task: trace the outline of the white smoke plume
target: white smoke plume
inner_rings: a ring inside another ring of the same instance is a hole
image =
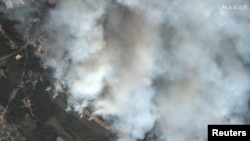
[[[237,1],[219,0],[215,1],[185,0],[115,0],[60,0],[50,14],[45,27],[51,39],[47,41],[48,55],[45,61],[47,65],[55,69],[54,77],[67,87],[70,94],[68,101],[68,110],[73,110],[82,114],[83,108],[90,107],[94,114],[102,116],[117,131],[118,141],[134,141],[144,138],[147,133],[152,132],[156,134],[159,141],[206,141],[207,124],[240,124],[245,122],[243,117],[248,110],[249,73],[246,67],[250,60],[250,40],[247,40],[250,36],[250,19],[249,10],[231,10],[222,9],[222,5],[230,4],[249,5],[247,1]]]
[[[5,3],[6,8],[11,9],[15,7],[22,6],[25,4],[24,0],[3,0],[4,5]]]

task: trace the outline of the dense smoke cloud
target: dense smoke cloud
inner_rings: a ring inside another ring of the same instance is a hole
[[[158,136],[157,140],[164,141],[206,140],[207,124],[225,124],[244,123],[244,116],[248,109],[249,74],[246,66],[250,60],[249,24],[250,18],[248,9],[233,11],[222,9],[222,5],[231,4],[250,4],[246,1],[229,1],[225,0],[209,1],[193,0],[189,1],[181,0],[172,1],[168,0],[139,0],[119,0],[115,1],[93,0],[61,0],[51,12],[44,28],[49,32],[49,41],[47,39],[48,55],[44,61],[49,66],[55,69],[54,77],[67,87],[70,94],[68,100],[68,110],[73,110],[82,114],[83,108],[90,107],[94,114],[102,116],[117,132],[119,141],[125,141],[143,139],[146,133],[151,132]]]

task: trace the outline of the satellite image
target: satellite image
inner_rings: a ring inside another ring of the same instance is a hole
[[[207,141],[211,141],[209,125],[250,125],[250,0],[244,0],[116,0],[0,0],[0,141]],[[238,128],[222,128],[218,127],[211,129],[211,136],[244,137],[250,140],[250,127]]]

